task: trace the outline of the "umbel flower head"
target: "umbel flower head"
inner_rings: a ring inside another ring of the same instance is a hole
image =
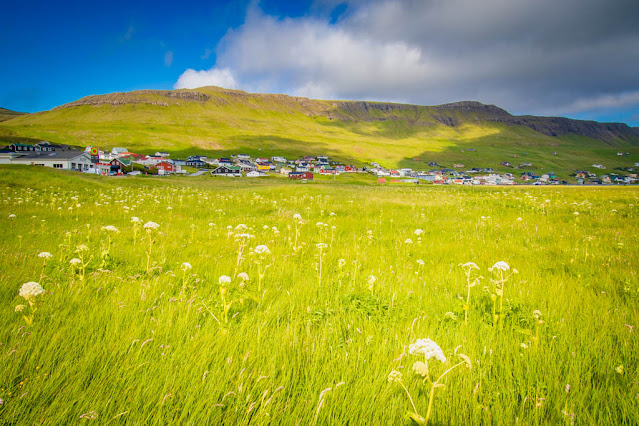
[[[230,277],[225,275],[221,275],[219,278],[219,284],[222,285],[231,283],[231,279]]]
[[[412,355],[418,355],[423,354],[426,360],[433,358],[437,359],[444,364],[447,360],[442,350],[437,343],[428,338],[425,339],[419,339],[414,343],[409,346],[409,353]]]
[[[119,231],[116,227],[112,225],[109,225],[104,227],[104,230],[109,232],[118,233]]]
[[[22,285],[19,291],[19,296],[23,298],[28,301],[35,299],[37,296],[45,293],[45,291],[39,283],[35,282],[27,282]]]
[[[505,272],[506,271],[510,270],[510,267],[506,262],[502,261],[498,261],[492,266],[491,270],[500,270]]]
[[[38,254],[39,259],[40,258],[44,258],[47,259],[53,257],[51,253],[47,252],[42,252]]]
[[[82,263],[82,261],[81,260],[77,258],[74,258],[69,261],[69,263],[72,265],[78,265]]]
[[[473,262],[468,262],[466,263],[461,265],[463,269],[464,268],[470,270],[475,269],[479,270],[480,268]],[[497,262],[500,263],[504,263],[505,265],[505,262]],[[508,265],[505,266],[508,267]]]
[[[257,254],[270,254],[270,251],[266,245],[257,245],[259,246],[255,247],[254,252]]]
[[[187,262],[183,262],[182,265],[182,269],[185,271],[192,269],[192,265],[191,264]]]
[[[392,370],[389,374],[388,378],[388,382],[392,383],[393,382],[400,382],[402,379],[402,373],[396,370]]]
[[[153,229],[158,229],[160,225],[157,223],[150,221],[146,223],[142,226],[146,229],[152,230]]]

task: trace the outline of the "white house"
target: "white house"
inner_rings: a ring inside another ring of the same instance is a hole
[[[246,173],[246,177],[264,177],[265,175],[265,173],[257,171],[258,170],[253,170]]]
[[[129,151],[125,148],[121,147],[114,147],[113,149],[112,147],[111,154],[112,156],[116,156],[123,153],[127,152]]]
[[[270,159],[274,162],[281,163],[286,163],[287,161],[287,159],[281,156],[274,156]]]

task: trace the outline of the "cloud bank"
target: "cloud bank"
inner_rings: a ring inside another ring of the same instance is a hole
[[[217,46],[215,66],[207,70],[186,70],[175,83],[175,88],[191,88],[212,85],[262,92],[280,92],[323,99],[362,99],[406,102],[429,105],[468,99],[497,104],[513,112],[556,114],[580,113],[598,109],[639,107],[639,3],[635,0],[514,0],[510,2],[499,0],[435,0],[351,1],[343,14],[336,20],[329,15],[337,3],[332,0],[318,1],[310,16],[299,18],[281,18],[265,14],[255,5],[249,7],[244,25],[234,30],[230,30]]]

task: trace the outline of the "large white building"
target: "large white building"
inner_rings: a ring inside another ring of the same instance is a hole
[[[85,152],[77,150],[57,150],[52,152],[31,152],[27,154],[18,156],[11,159],[11,164],[34,165],[55,168],[55,169],[70,170],[88,172],[95,170],[95,166],[91,161],[90,155]]]

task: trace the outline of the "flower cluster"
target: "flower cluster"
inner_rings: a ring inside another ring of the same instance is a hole
[[[440,346],[435,342],[428,338],[424,339],[419,339],[414,343],[409,346],[409,354],[414,355],[423,354],[427,360],[434,358],[438,359],[440,362],[445,363],[447,360]]]
[[[34,300],[37,296],[45,293],[45,291],[39,283],[35,282],[27,282],[22,285],[19,291],[19,296],[24,298],[26,301]]]

